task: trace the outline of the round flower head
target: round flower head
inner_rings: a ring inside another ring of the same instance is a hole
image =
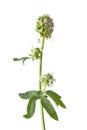
[[[53,74],[48,73],[44,75],[43,75],[40,80],[42,85],[42,86],[47,87],[45,86],[50,86],[48,87],[52,86],[52,85],[55,80],[52,75]]]
[[[41,36],[47,38],[51,38],[51,36],[53,31],[54,25],[52,17],[51,19],[49,15],[42,15],[44,16],[40,16],[38,19],[36,26],[36,30],[40,35]]]
[[[35,48],[31,50],[31,54],[29,55],[32,60],[36,60],[39,59],[39,58],[41,54],[41,50],[39,48]]]

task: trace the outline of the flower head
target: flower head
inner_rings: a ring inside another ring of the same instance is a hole
[[[40,16],[38,19],[36,26],[36,30],[40,35],[41,36],[45,37],[46,38],[51,38],[51,36],[53,31],[54,25],[52,17],[51,19],[49,15],[42,15],[44,16]]]
[[[33,48],[35,49],[31,49],[31,54],[29,55],[32,60],[36,60],[39,59],[42,52],[41,51],[39,48]]]
[[[45,86],[50,86],[48,87],[52,86],[52,85],[55,80],[52,75],[53,74],[48,73],[44,75],[43,75],[40,80],[42,85],[42,86],[47,87]]]

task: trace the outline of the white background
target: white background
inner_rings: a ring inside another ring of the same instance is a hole
[[[26,61],[25,66],[22,65],[21,62],[13,62],[12,58],[16,57],[27,56],[29,53],[32,46],[37,46],[38,44],[37,42],[38,36],[35,30],[36,23],[38,16],[45,14],[49,14],[54,20],[55,26],[53,34],[51,40],[46,41],[44,50],[43,73],[50,72],[54,74],[56,81],[52,89],[61,95],[63,100],[67,107],[66,111],[60,107],[56,108],[59,118],[59,122],[53,120],[45,113],[46,126],[47,130],[51,129],[60,130],[87,130],[87,89],[86,91],[87,85],[87,5],[86,0],[31,0],[33,1],[25,0],[0,0],[0,129],[5,130],[24,130],[29,129],[36,130],[41,130],[41,124],[39,108],[39,102],[37,102],[37,106],[35,115],[31,119],[27,120],[22,117],[23,114],[25,114],[26,110],[27,101],[23,100],[18,97],[18,93],[33,89],[38,89],[38,61],[36,62]]]

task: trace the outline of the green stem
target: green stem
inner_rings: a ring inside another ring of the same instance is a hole
[[[42,52],[40,58],[39,71],[39,90],[42,91],[42,86],[41,85],[40,78],[42,75],[42,60],[43,56],[44,42],[45,38],[43,36],[42,40],[42,44],[41,48]],[[41,103],[41,99],[40,102],[40,106],[41,114],[42,126],[42,130],[46,130],[45,127],[44,113],[42,104]]]

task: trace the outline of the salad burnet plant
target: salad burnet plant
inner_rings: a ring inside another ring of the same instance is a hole
[[[57,121],[59,120],[58,115],[55,109],[50,100],[50,98],[54,101],[56,105],[62,107],[62,108],[66,108],[66,107],[62,100],[61,101],[61,96],[55,92],[51,90],[50,89],[51,86],[53,86],[53,84],[55,81],[53,74],[49,73],[44,74],[42,73],[43,57],[45,41],[46,40],[50,38],[51,38],[53,30],[54,30],[54,26],[53,19],[48,15],[43,15],[38,18],[36,24],[36,32],[39,33],[40,37],[41,40],[42,38],[41,47],[38,48],[38,47],[31,49],[31,51],[29,55],[24,57],[18,58],[13,58],[14,61],[22,61],[23,65],[25,61],[31,59],[32,61],[37,60],[39,60],[39,77],[38,90],[30,90],[23,93],[19,93],[19,97],[28,101],[26,114],[23,115],[24,118],[28,119],[32,117],[34,115],[36,106],[36,101],[39,100],[40,102],[41,122],[42,120],[42,130],[46,130],[44,114],[44,109],[48,113],[50,117]]]

